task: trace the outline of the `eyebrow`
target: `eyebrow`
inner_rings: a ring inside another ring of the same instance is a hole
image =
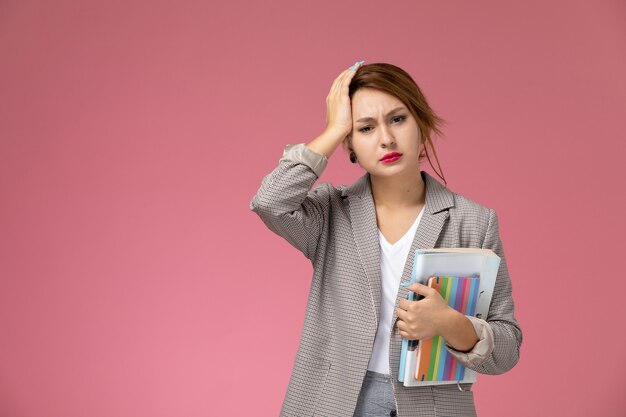
[[[399,111],[404,110],[407,108],[403,106],[402,107],[398,107],[394,109],[387,113],[387,117],[394,113],[398,112]],[[357,120],[355,121],[357,122],[363,122],[373,120],[371,121],[375,120],[374,118],[370,117],[364,117]]]

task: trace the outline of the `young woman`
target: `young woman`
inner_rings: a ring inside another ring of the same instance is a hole
[[[249,206],[268,227],[302,252],[313,263],[314,272],[301,339],[281,416],[471,416],[476,414],[470,383],[406,388],[397,380],[402,339],[425,339],[439,334],[445,338],[447,350],[465,366],[480,373],[499,374],[511,369],[518,362],[522,333],[515,318],[511,286],[498,229],[498,219],[495,211],[451,191],[420,168],[421,161],[436,155],[431,135],[438,132],[442,121],[431,109],[416,83],[404,70],[389,64],[363,65],[362,60],[341,73],[334,82],[327,97],[327,127],[321,135],[305,144],[287,145],[277,167],[265,178]],[[415,248],[470,247],[491,249],[502,259],[488,315],[485,320],[461,314],[449,307],[436,290],[419,284],[405,285],[410,279]],[[350,186],[334,186],[325,182],[312,189],[328,163],[328,159],[341,144],[348,151],[351,162],[358,163],[366,173]],[[418,301],[407,301],[409,289],[425,297]]]

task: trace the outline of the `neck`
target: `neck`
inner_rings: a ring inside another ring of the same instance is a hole
[[[370,176],[372,195],[376,205],[388,208],[403,208],[425,204],[425,185],[420,172],[416,172],[408,173],[402,176],[398,175],[391,177],[380,177]]]

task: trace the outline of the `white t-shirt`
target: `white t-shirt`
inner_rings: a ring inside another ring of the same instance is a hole
[[[404,267],[418,226],[424,211],[424,206],[414,222],[405,235],[392,245],[385,238],[380,230],[378,230],[381,253],[382,293],[380,317],[380,321],[374,343],[373,351],[368,366],[368,370],[383,374],[390,374],[389,363],[389,339],[393,315],[397,293],[401,280]]]

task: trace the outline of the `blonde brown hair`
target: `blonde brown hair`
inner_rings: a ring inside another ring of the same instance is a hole
[[[407,72],[400,68],[391,64],[383,63],[374,63],[360,66],[350,83],[349,90],[350,99],[360,88],[372,88],[389,94],[400,100],[409,110],[417,122],[424,144],[419,156],[420,161],[425,157],[437,175],[447,184],[433,143],[432,132],[442,137],[441,126],[447,122],[435,114],[416,83]],[[430,147],[440,172],[433,166],[429,152]]]

